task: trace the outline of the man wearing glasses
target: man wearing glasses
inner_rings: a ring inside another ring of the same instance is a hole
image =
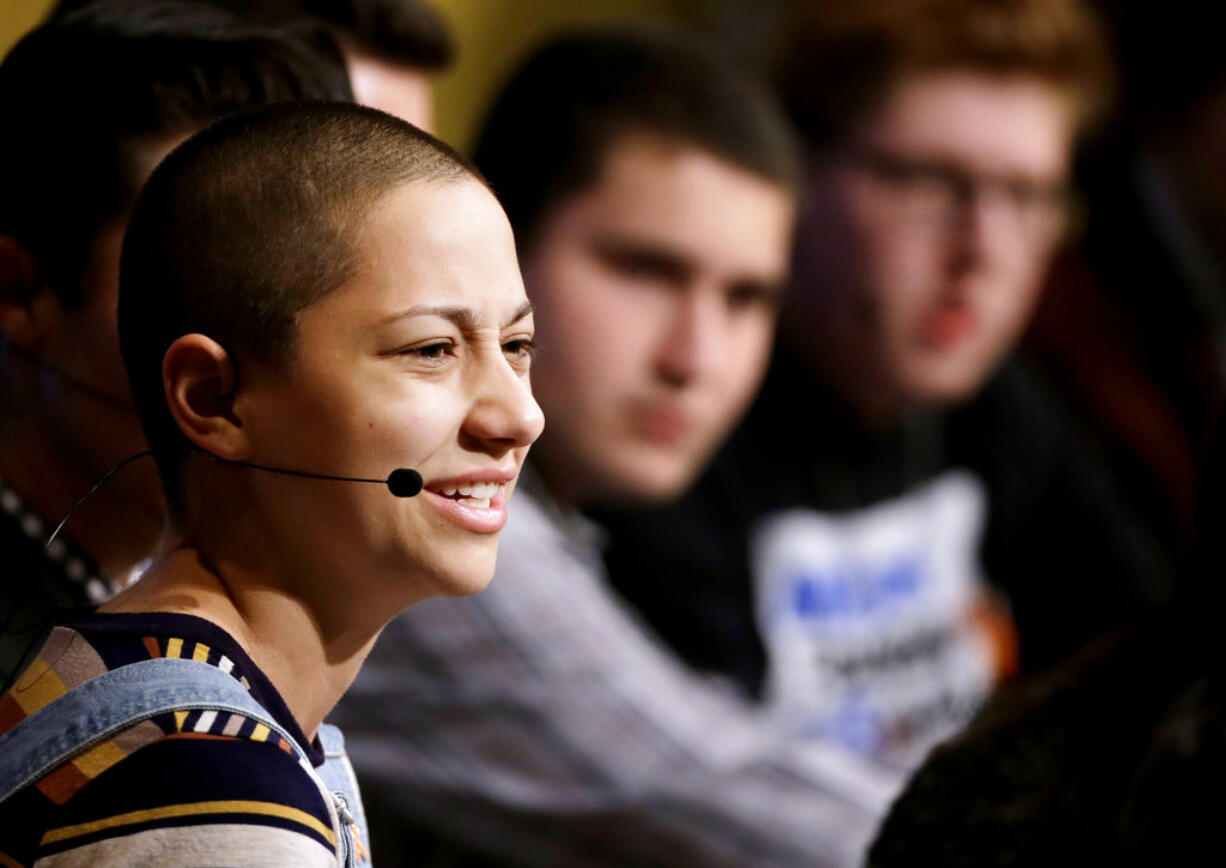
[[[764,703],[787,734],[841,744],[902,775],[971,715],[1001,678],[1057,661],[1162,596],[1161,564],[1035,384],[1007,357],[1028,321],[1046,268],[1070,221],[1068,180],[1073,140],[1094,111],[1103,65],[1099,33],[1076,0],[881,0],[848,7],[829,3],[791,28],[796,42],[781,64],[782,95],[808,146],[809,162],[795,256],[790,309],[783,316],[780,346],[761,397],[710,472],[678,506],[648,514],[603,516],[613,531],[607,559],[615,584],[689,662],[729,678]]]

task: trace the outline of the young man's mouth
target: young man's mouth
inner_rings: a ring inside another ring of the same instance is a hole
[[[935,349],[947,349],[959,343],[971,335],[977,327],[979,318],[973,308],[967,304],[946,304],[933,310],[922,320],[919,336],[922,343]]]

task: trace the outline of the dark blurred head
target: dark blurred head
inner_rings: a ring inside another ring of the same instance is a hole
[[[691,481],[754,393],[770,348],[777,294],[786,269],[797,167],[790,131],[768,96],[698,44],[672,33],[603,30],[566,35],[537,50],[513,76],[494,102],[478,141],[475,160],[500,198],[515,231],[543,354],[533,376],[534,389],[550,424],[532,454],[556,495],[572,500],[657,500],[674,496]]]
[[[1226,261],[1226,174],[1221,169],[1226,146],[1226,60],[1216,19],[1216,8],[1188,0],[1174,0],[1158,9],[1143,4],[1115,3],[1114,15],[1120,46],[1123,86],[1122,128],[1128,148],[1144,151],[1147,159],[1152,160],[1182,216],[1201,237],[1219,264]]]
[[[774,184],[788,188],[797,181],[798,171],[792,135],[770,99],[754,84],[727,67],[703,47],[679,35],[663,31],[642,32],[600,30],[559,37],[533,53],[498,94],[478,136],[474,160],[497,193],[511,221],[522,250],[529,251],[535,227],[555,204],[597,182],[606,156],[618,142],[631,135],[647,135],[695,148]]]
[[[22,133],[0,137],[0,173],[4,174],[0,211],[0,234],[13,237],[35,258],[39,285],[50,285],[67,305],[81,304],[84,294],[82,274],[93,237],[106,221],[127,212],[151,166],[141,152],[179,138],[234,110],[259,103],[308,98],[347,99],[350,93],[338,57],[244,24],[225,12],[190,3],[102,1],[53,19],[21,40],[0,65],[0,101],[8,130]]]
[[[174,495],[177,466],[191,450],[169,411],[163,387],[162,359],[171,343],[184,334],[201,333],[224,347],[240,372],[251,363],[273,371],[284,370],[294,354],[296,316],[352,279],[358,267],[358,239],[368,213],[393,190],[414,181],[461,181],[478,177],[468,163],[448,147],[400,119],[368,108],[344,103],[308,103],[257,107],[219,121],[175,149],[152,174],[135,209],[123,247],[119,309],[120,343],[141,419],[169,492]]]
[[[440,13],[423,0],[297,0],[296,5],[326,24],[342,39],[364,53],[424,71],[440,71],[452,62],[455,52],[454,43],[448,26]]]
[[[1030,316],[1050,255],[1064,228],[1068,169],[1075,135],[1100,110],[1107,76],[1104,43],[1093,16],[1075,0],[865,0],[815,5],[791,22],[777,68],[779,91],[808,148],[809,167],[804,215],[798,235],[792,339],[861,414],[885,422],[912,407],[944,406],[971,398],[1014,344]]]
[[[356,99],[363,104],[384,110],[429,131],[434,129],[433,101],[428,75],[450,65],[456,53],[449,26],[440,14],[424,0],[298,0],[303,9],[324,23],[342,44]]]
[[[310,20],[328,28],[336,38],[353,45],[364,52],[425,71],[438,71],[452,63],[455,52],[454,42],[444,18],[424,0],[191,0],[199,4],[224,9],[263,26],[280,27]],[[50,15],[58,17],[90,4],[96,0],[60,0]]]
[[[326,40],[303,41],[253,27],[220,10],[194,4],[108,0],[54,17],[20,41],[0,65],[0,104],[7,133],[0,138],[0,321],[6,349],[1,395],[7,422],[30,419],[59,471],[94,480],[113,462],[144,447],[118,348],[115,318],[119,252],[128,213],[142,184],[163,154],[182,138],[235,109],[272,101],[349,97],[349,89],[339,51],[326,51]],[[131,483],[137,500],[148,488],[157,502],[156,483],[138,487],[139,474],[131,473],[109,489],[118,493]]]
[[[454,40],[446,20],[425,0],[196,0],[227,9],[265,25],[292,28],[304,22],[321,26],[342,46],[356,101],[389,112],[429,131],[433,125],[433,110],[428,75],[450,66],[455,56]]]

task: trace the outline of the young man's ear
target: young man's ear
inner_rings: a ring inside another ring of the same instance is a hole
[[[203,334],[194,333],[179,337],[168,348],[163,359],[163,383],[170,412],[181,430],[195,445],[212,454],[228,460],[242,460],[246,455],[247,443],[241,420],[234,414],[233,395],[237,381],[237,370],[227,350],[219,343]]]
[[[61,320],[63,311],[58,297],[49,287],[37,287],[35,262],[29,252],[11,236],[0,234],[0,337],[9,342],[30,352],[41,352],[46,338]]]

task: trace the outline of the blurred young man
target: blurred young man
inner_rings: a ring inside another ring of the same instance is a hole
[[[1103,54],[1095,24],[1074,0],[881,0],[821,9],[793,23],[780,75],[785,101],[809,148],[805,191],[781,346],[762,396],[711,471],[684,502],[665,512],[614,519],[609,564],[615,583],[693,665],[735,677],[791,735],[842,744],[901,775],[973,711],[998,681],[1017,669],[1047,666],[1133,614],[1159,594],[1160,569],[1118,503],[1035,384],[1005,360],[1031,313],[1042,276],[1067,223],[1069,163],[1075,136],[1094,107]]]
[[[697,47],[665,34],[589,33],[559,39],[536,53],[501,93],[481,137],[475,160],[499,195],[515,231],[540,346],[533,387],[549,421],[524,477],[491,587],[474,598],[425,605],[388,626],[351,698],[338,709],[368,800],[375,846],[412,864],[426,853],[426,842],[406,840],[413,825],[452,838],[495,862],[531,865],[844,865],[856,862],[881,806],[878,793],[839,756],[793,751],[747,708],[689,672],[648,635],[605,586],[596,530],[577,514],[578,508],[608,501],[658,502],[676,496],[694,478],[753,395],[767,360],[791,239],[795,161],[786,127],[765,98]]]
[[[23,131],[0,142],[0,167],[5,192],[0,203],[0,561],[0,688],[19,674],[61,610],[101,602],[126,583],[149,554],[162,524],[162,500],[152,465],[130,467],[83,505],[45,554],[43,547],[56,521],[115,463],[145,447],[119,354],[115,321],[119,252],[128,214],[140,186],[162,156],[178,141],[212,119],[249,104],[297,98],[345,98],[349,91],[339,59],[320,54],[302,43],[243,25],[225,12],[181,3],[103,2],[51,22],[21,41],[0,66],[0,107],[11,128]]]

